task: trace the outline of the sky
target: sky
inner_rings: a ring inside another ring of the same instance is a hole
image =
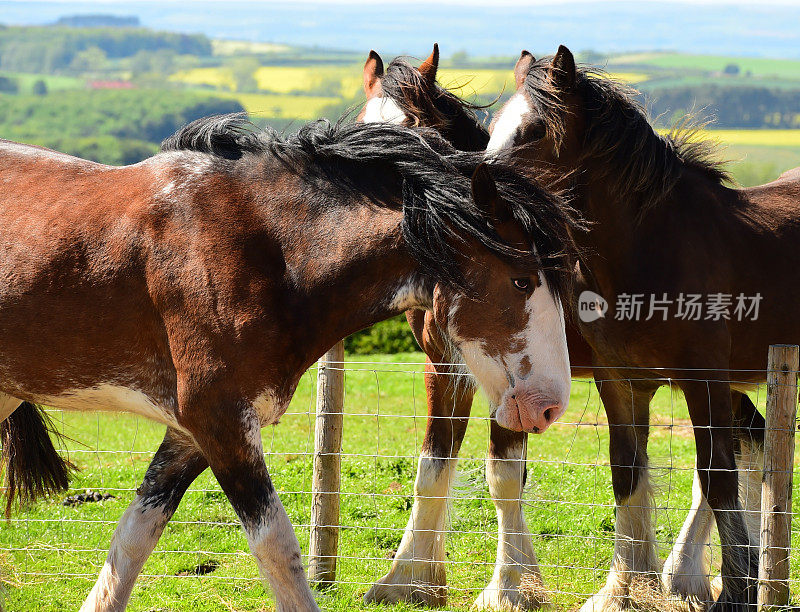
[[[512,6],[527,7],[578,4],[605,4],[609,0],[493,0],[491,6]],[[629,0],[631,4],[639,4],[714,5],[752,5],[754,0]],[[364,0],[315,0],[303,3],[332,5],[343,4],[371,6],[378,4],[427,4],[430,0]],[[473,6],[482,6],[486,4],[486,0],[437,0],[437,4]],[[757,3],[761,6],[781,6],[800,7],[800,0],[767,0]],[[74,4],[74,0],[28,0],[28,4],[32,5],[43,2],[69,4]],[[285,3],[285,0],[279,0],[275,2],[268,0],[251,0],[252,4],[266,5],[280,3]],[[129,0],[102,0],[96,4],[129,4]],[[199,2],[224,4],[224,0],[193,0]],[[137,0],[144,3],[159,4],[164,0]],[[85,0],[86,4],[91,4],[93,0]]]
[[[291,1],[223,0],[0,0],[0,24],[51,24],[64,15],[103,13],[138,16],[144,26],[155,29],[204,34],[216,38],[284,43],[301,46],[354,51],[375,48],[386,54],[428,55],[432,41],[438,41],[445,57],[463,49],[474,56],[515,57],[523,47],[535,53],[552,53],[562,43],[577,51],[619,53],[655,50],[721,55],[800,59],[800,0],[489,0],[439,0],[435,2],[416,2],[412,0],[372,0],[368,3],[344,0]]]

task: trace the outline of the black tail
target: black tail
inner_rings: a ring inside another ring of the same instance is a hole
[[[20,505],[32,502],[38,498],[49,494],[63,491],[67,489],[71,472],[75,470],[75,466],[60,456],[56,450],[49,434],[51,432],[60,437],[53,425],[51,420],[41,407],[25,401],[0,425],[0,439],[2,443],[2,471],[6,476],[6,518],[10,515],[15,498]]]

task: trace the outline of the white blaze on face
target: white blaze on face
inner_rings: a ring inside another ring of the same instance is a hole
[[[513,142],[513,138],[522,122],[525,115],[530,113],[531,109],[526,97],[520,93],[515,93],[508,101],[502,109],[498,118],[493,127],[491,136],[485,152],[492,153],[500,150],[506,147]]]
[[[555,298],[544,277],[540,274],[541,285],[537,287],[527,301],[526,309],[529,317],[525,332],[527,345],[521,353],[515,354],[509,362],[510,369],[517,379],[517,385],[530,381],[534,386],[541,384],[545,389],[549,388],[552,399],[561,404],[565,409],[568,405],[571,379],[569,357],[565,332],[565,319],[561,302]],[[526,356],[530,362],[531,367],[528,375],[516,374],[523,371],[522,363]]]
[[[529,316],[526,327],[513,339],[522,347],[518,352],[500,355],[491,355],[485,348],[485,342],[472,340],[460,341],[456,330],[451,329],[451,336],[459,347],[470,370],[484,389],[490,400],[498,409],[498,422],[502,425],[514,425],[514,418],[508,421],[505,414],[510,405],[517,405],[528,423],[534,420],[533,411],[552,406],[559,406],[559,417],[568,406],[571,381],[569,358],[565,334],[565,323],[562,305],[555,298],[543,277],[542,282],[527,300],[526,309]],[[451,321],[457,321],[457,301],[451,313]]]
[[[380,96],[368,100],[363,118],[363,123],[387,123],[402,124],[406,119],[406,115],[394,100],[386,96]]]

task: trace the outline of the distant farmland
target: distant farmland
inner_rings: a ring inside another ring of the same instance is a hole
[[[25,36],[34,49],[40,43],[44,52],[36,56],[7,54],[2,58],[7,70],[0,72],[0,124],[0,137],[20,139],[109,163],[120,163],[154,151],[163,135],[157,126],[172,125],[178,106],[197,106],[197,98],[213,101],[214,109],[234,99],[259,123],[290,131],[301,123],[320,117],[334,119],[363,103],[362,68],[368,50],[336,51],[279,44],[223,40],[195,40],[201,52],[174,51],[171,55],[155,49],[165,35],[141,33],[130,42],[126,58],[96,52],[67,58],[54,68],[33,60],[53,55],[52,43],[37,36],[37,30],[11,29],[4,35]],[[734,162],[730,167],[740,184],[750,185],[772,179],[786,169],[800,164],[800,129],[774,129],[800,127],[800,108],[793,105],[795,90],[800,105],[800,61],[653,52],[606,55],[588,52],[579,55],[580,62],[604,69],[610,77],[633,85],[648,95],[648,105],[657,106],[662,128],[694,107],[694,100],[701,99],[700,109],[711,116],[721,108],[735,108],[734,117],[719,115],[719,126],[764,126],[772,129],[715,129],[707,134],[727,147],[719,155]],[[444,49],[438,77],[441,84],[466,99],[481,104],[501,103],[515,91],[512,70],[517,56],[481,58]],[[126,100],[140,100],[144,94],[181,101],[174,109],[127,104]],[[74,112],[74,97],[80,97],[82,107],[103,108],[102,121],[87,122]],[[105,45],[103,31],[86,30],[83,35],[95,45]],[[131,113],[146,116],[139,127],[126,125]],[[107,88],[123,89],[111,106]],[[487,122],[494,106],[479,114]],[[52,124],[69,127],[68,131],[52,129]],[[381,48],[386,64],[392,57]],[[64,90],[83,90],[80,95]]]

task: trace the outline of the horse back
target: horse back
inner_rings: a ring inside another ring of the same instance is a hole
[[[67,395],[90,408],[92,403],[150,403],[154,413],[175,403],[176,370],[165,310],[184,308],[187,300],[177,294],[189,278],[208,279],[193,243],[202,242],[198,231],[188,231],[193,224],[191,183],[200,176],[174,155],[159,156],[129,167],[111,167],[25,145],[0,143],[0,179],[5,187],[0,194],[0,390],[14,397],[59,406]],[[129,397],[133,388],[149,400]],[[208,315],[189,310],[185,317]]]

